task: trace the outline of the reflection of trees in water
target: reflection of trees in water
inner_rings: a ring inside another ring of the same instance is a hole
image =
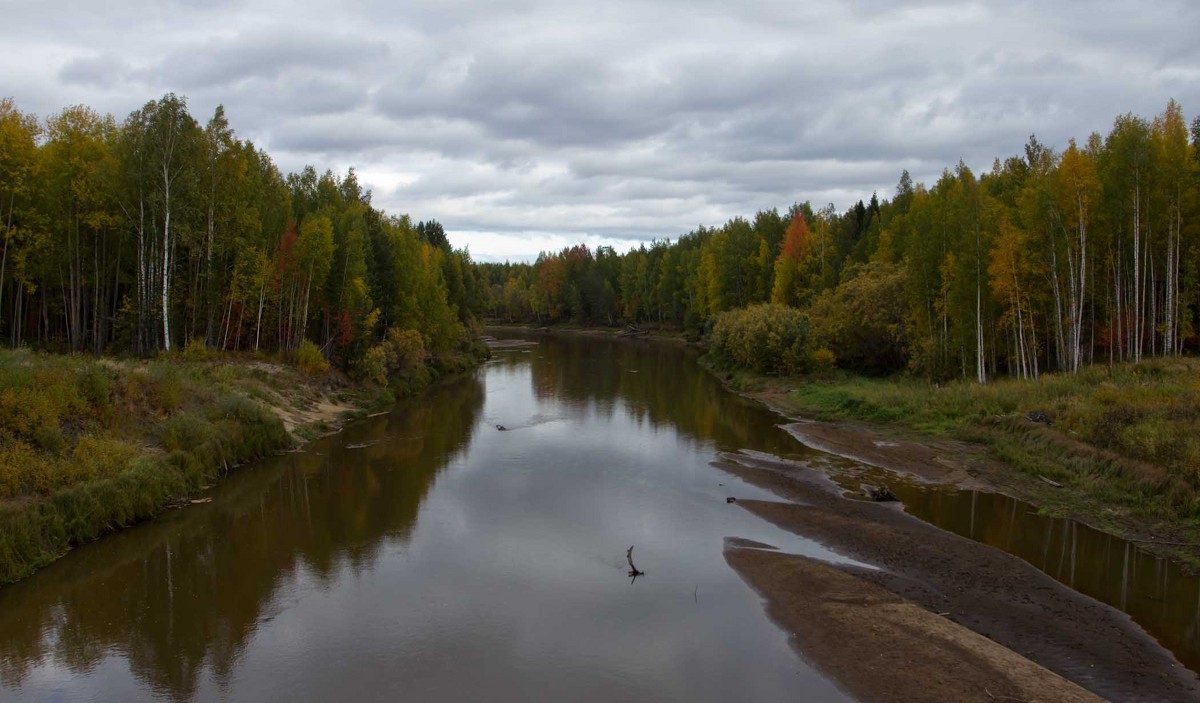
[[[1001,494],[961,491],[931,490],[903,483],[893,486],[909,512],[939,527],[974,539],[1020,557],[1062,583],[1125,612],[1176,653],[1184,664],[1196,671],[1200,665],[1200,578],[1186,574],[1175,563],[1146,553],[1129,542],[1068,519],[1040,516],[1032,505]]]
[[[775,427],[782,420],[760,406],[729,393],[695,362],[696,351],[678,344],[585,337],[547,337],[539,338],[540,345],[528,356],[532,367],[533,388],[538,397],[590,404],[596,413],[609,416],[620,403],[637,422],[649,421],[653,427],[672,426],[682,435],[695,440],[713,440],[721,450],[753,449],[779,454],[796,453],[800,448],[795,441]]]
[[[371,567],[388,541],[408,539],[419,508],[437,473],[468,447],[484,398],[483,384],[473,377],[437,389],[429,400],[404,405],[391,414],[350,428],[329,440],[313,443],[306,451],[269,461],[226,480],[212,505],[183,510],[85,548],[35,576],[0,591],[0,680],[16,686],[37,666],[51,663],[81,674],[97,666],[111,650],[124,654],[134,674],[158,695],[179,699],[193,698],[200,673],[207,663],[219,684],[228,681],[241,651],[260,623],[273,617],[267,610],[280,585],[295,579],[300,570],[326,584],[344,569],[359,571]],[[350,443],[369,443],[365,449],[346,449]]]

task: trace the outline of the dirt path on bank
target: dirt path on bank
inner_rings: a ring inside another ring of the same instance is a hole
[[[912,668],[913,684],[953,686],[960,669],[976,672],[963,679],[957,693],[923,700],[1067,700],[1054,680],[973,644],[969,633],[952,632],[899,604],[908,602],[952,628],[960,625],[1065,678],[1112,701],[1200,701],[1200,680],[1123,613],[1068,588],[1015,556],[940,529],[903,512],[899,505],[846,499],[827,474],[795,463],[739,454],[724,455],[719,467],[793,502],[740,501],[736,504],[785,529],[817,541],[876,570],[795,562],[795,557],[743,555],[731,550],[726,556],[743,577],[767,598],[769,611],[796,636],[804,654],[865,700],[914,700],[908,697],[893,697],[891,680],[885,671],[873,676],[850,671],[873,652],[894,668]],[[824,635],[814,634],[823,627],[796,622],[808,617],[828,619],[830,630]],[[1011,687],[990,697],[978,686],[993,680]],[[859,643],[846,649],[839,641],[822,644],[823,638]],[[844,593],[858,593],[847,602]]]

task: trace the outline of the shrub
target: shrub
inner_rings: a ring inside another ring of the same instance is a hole
[[[836,364],[836,357],[834,353],[826,348],[823,347],[815,350],[812,354],[811,360],[814,367],[821,370],[829,370],[834,368]]]
[[[316,377],[324,376],[329,371],[330,365],[321,352],[317,345],[308,340],[303,340],[293,356],[294,365],[304,373]]]
[[[833,352],[840,367],[869,374],[882,375],[901,370],[907,365],[909,353],[905,325],[905,290],[907,275],[902,266],[873,263],[864,267],[844,272],[844,281],[835,288],[825,291],[814,300],[808,311],[811,319],[813,337],[817,344]]]
[[[51,471],[51,466],[48,458],[24,442],[18,441],[0,442],[0,499],[20,494],[46,481]]]
[[[714,354],[728,362],[762,373],[799,374],[810,369],[809,338],[809,321],[805,314],[792,307],[776,304],[763,304],[726,312],[717,317],[710,336],[710,347]]]
[[[381,384],[387,384],[388,368],[388,355],[384,343],[368,349],[362,360],[354,371],[357,376]]]
[[[63,418],[82,408],[83,404],[74,387],[64,382],[61,378],[39,373],[32,373],[0,391],[0,430],[31,439],[39,428],[58,427]]]
[[[392,380],[406,379],[416,376],[421,376],[427,359],[426,349],[421,334],[415,330],[390,328],[383,342],[369,349],[365,355],[357,371],[357,375],[384,384]]]
[[[133,446],[120,440],[85,437],[79,440],[73,452],[70,462],[66,464],[58,483],[62,485],[69,485],[80,482],[117,475],[126,468],[136,452]]]
[[[204,339],[200,337],[192,337],[185,345],[180,353],[180,357],[184,360],[193,362],[206,361],[212,358],[214,354],[213,351],[208,348]]]
[[[184,413],[173,416],[163,423],[160,436],[164,449],[170,452],[193,449],[209,439],[211,435],[211,425],[195,415],[188,413]]]
[[[75,387],[80,397],[89,405],[101,412],[107,411],[111,405],[113,389],[113,380],[115,373],[101,364],[92,362],[84,364],[77,372],[75,378]]]
[[[184,384],[179,372],[173,365],[163,363],[152,366],[148,378],[143,378],[146,386],[146,397],[154,408],[164,412],[172,412],[182,404],[184,397]]]

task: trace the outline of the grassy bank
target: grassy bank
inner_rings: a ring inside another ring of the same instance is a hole
[[[938,385],[907,377],[876,379],[836,373],[800,378],[767,377],[729,368],[714,368],[735,389],[773,391],[771,401],[787,412],[824,420],[853,420],[885,425],[912,436],[966,440],[985,445],[993,457],[1022,475],[1026,495],[1053,513],[1074,515],[1121,533],[1200,538],[1200,362],[1192,358],[1088,368],[1075,375],[1050,374],[1034,380],[1003,379],[984,385],[964,381]],[[1041,476],[1063,484],[1061,489],[1051,488]]]
[[[467,359],[439,363],[388,387],[352,384],[337,375],[306,373],[290,365],[248,356],[128,360],[44,354],[0,350],[0,585],[22,578],[75,546],[152,516],[204,488],[236,466],[328,432],[342,422],[394,403],[394,394],[407,392],[473,364]]]

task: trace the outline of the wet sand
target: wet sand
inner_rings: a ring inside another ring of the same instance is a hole
[[[873,428],[825,422],[799,421],[782,427],[802,443],[814,449],[927,482],[954,486],[966,490],[1000,491],[995,483],[977,474],[977,466],[986,460],[981,448],[950,440],[942,440],[936,443],[920,442],[890,437]]]
[[[1068,588],[1015,556],[939,529],[903,512],[900,505],[846,499],[827,474],[800,465],[740,455],[725,455],[720,467],[793,502],[738,501],[733,508],[747,509],[781,527],[817,541],[876,570],[842,566],[817,569],[790,556],[768,553],[739,554],[736,546],[727,553],[730,563],[767,598],[769,611],[798,638],[802,653],[864,700],[914,700],[893,697],[890,677],[847,673],[855,663],[852,647],[841,665],[835,644],[810,646],[816,635],[804,636],[808,626],[797,626],[799,601],[812,595],[818,581],[833,592],[850,591],[864,598],[855,616],[839,610],[839,623],[811,626],[831,638],[859,639],[858,652],[885,651],[902,630],[912,636],[912,645],[892,654],[891,666],[914,669],[915,683],[946,680],[968,666],[979,672],[966,680],[958,695],[949,694],[928,700],[1061,700],[1046,677],[1026,668],[1011,669],[1008,679],[987,678],[1005,673],[1012,664],[960,645],[971,640],[964,632],[953,635],[937,627],[939,645],[928,653],[922,650],[925,636],[905,623],[912,613],[883,615],[908,601],[952,627],[955,622],[1097,695],[1115,701],[1200,701],[1200,680],[1123,613]],[[986,694],[975,685],[986,680],[1005,681],[1022,692]],[[846,578],[831,580],[827,572],[832,569]]]
[[[860,700],[902,703],[960,701],[1038,701],[1074,703],[1103,700],[1008,649],[884,589],[831,566],[803,557],[727,544],[726,561],[767,600],[770,617],[793,633],[798,650]]]

